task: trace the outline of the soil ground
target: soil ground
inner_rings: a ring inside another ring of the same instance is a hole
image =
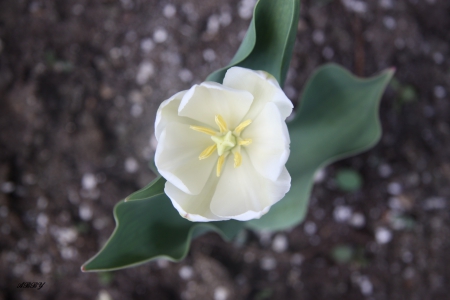
[[[285,91],[296,104],[307,79],[315,68],[326,62],[335,62],[362,76],[370,76],[392,65],[397,68],[395,79],[383,97],[381,115],[384,134],[380,143],[370,151],[327,167],[316,182],[307,218],[304,223],[291,230],[274,234],[246,232],[232,243],[226,243],[215,234],[207,234],[194,241],[188,257],[181,263],[158,261],[130,269],[108,273],[82,273],[79,266],[98,251],[114,229],[112,210],[115,203],[155,178],[147,165],[153,154],[151,138],[156,109],[161,102],[173,94],[203,80],[212,71],[227,64],[236,50],[248,25],[253,1],[241,0],[215,1],[120,0],[76,1],[2,0],[0,7],[0,299],[278,299],[448,299],[450,290],[450,218],[450,126],[450,2],[445,0],[329,0],[303,1],[297,40]],[[343,192],[334,177],[342,168],[352,168],[363,178],[363,184],[356,192]],[[16,288],[23,281],[46,282],[41,290]]]

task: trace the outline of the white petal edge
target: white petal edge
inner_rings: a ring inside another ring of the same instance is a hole
[[[182,217],[195,222],[205,222],[227,220],[215,215],[211,212],[210,207],[211,198],[214,192],[218,178],[212,173],[202,192],[198,195],[190,195],[177,188],[177,187],[169,182],[166,182],[165,187],[165,193],[170,199],[174,207],[175,207]]]
[[[267,212],[271,206],[283,198],[290,188],[291,178],[286,168],[283,169],[279,177],[276,181],[272,181],[260,175],[254,168],[246,152],[242,150],[242,165],[237,168],[233,168],[233,159],[228,158],[221,175],[211,202],[211,210],[213,214],[220,217],[234,219],[242,221],[258,218]]]
[[[217,152],[205,159],[201,160],[198,157],[203,150],[214,144],[208,135],[190,129],[188,125],[174,122],[168,124],[161,134],[155,154],[155,163],[158,170],[165,179],[173,184],[184,192],[192,195],[199,194],[205,185],[216,163],[218,157]]]
[[[184,95],[185,95],[187,91],[181,91],[174,95],[168,99],[162,102],[158,109],[156,116],[155,123],[155,136],[158,142],[162,132],[165,128],[169,122],[176,122],[188,124],[189,120],[178,116],[178,108]]]
[[[254,167],[261,175],[273,181],[277,179],[282,171],[288,159],[290,152],[289,146],[290,139],[286,124],[279,111],[277,106],[273,103],[269,102],[264,107],[260,113],[255,119],[242,133],[242,137],[251,139],[252,143],[244,148],[247,152]]]
[[[254,100],[248,114],[243,119],[254,119],[261,111],[266,103],[273,102],[279,109],[282,117],[285,119],[292,113],[293,105],[291,101],[287,97],[274,77],[265,71],[256,71],[240,67],[231,67],[226,73],[223,81],[223,85],[235,89],[248,91],[254,96]]]
[[[208,125],[211,129],[218,129],[215,120],[215,116],[220,114],[225,120],[230,129],[234,129],[243,119],[248,112],[253,100],[252,94],[244,90],[239,91],[213,82],[205,82],[199,85],[194,85],[183,97],[178,110],[179,116],[190,118]]]

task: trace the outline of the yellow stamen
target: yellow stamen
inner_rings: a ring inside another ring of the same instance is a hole
[[[217,148],[217,144],[214,144],[214,145],[207,147],[204,151],[203,150],[199,156],[199,160],[202,160],[208,158]]]
[[[252,123],[252,120],[248,119],[249,120],[246,120],[242,122],[236,127],[234,131],[236,134],[240,134],[246,127]]]
[[[238,145],[245,146],[250,145],[252,143],[252,139],[243,139],[239,141],[238,144]]]
[[[196,131],[207,134],[213,136],[214,136],[218,133],[217,132],[211,129],[205,127],[199,126],[195,126],[191,125],[190,128]]]
[[[226,122],[221,115],[216,115],[215,117],[215,121],[219,128],[221,133],[227,132],[228,130]]]
[[[218,160],[217,165],[216,173],[217,177],[220,177],[224,162],[225,162],[225,159],[226,155],[224,154],[220,156]]]
[[[234,154],[234,168],[236,168],[240,166],[242,162],[242,157],[240,153],[241,152],[236,151]]]

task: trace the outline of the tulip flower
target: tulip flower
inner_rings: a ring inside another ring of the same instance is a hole
[[[204,82],[189,89],[176,94],[162,103],[157,113],[155,124],[155,135],[158,142],[155,157],[155,162],[159,172],[166,179],[165,192],[180,215],[189,220],[203,222],[233,219],[244,221],[260,217],[269,211],[270,207],[284,197],[290,187],[291,178],[285,166],[289,153],[290,138],[285,121],[292,111],[293,105],[283,92],[275,78],[266,72],[247,69],[238,67],[228,69],[222,84],[211,82]]]

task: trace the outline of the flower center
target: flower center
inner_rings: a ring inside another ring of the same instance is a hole
[[[226,158],[232,152],[234,156],[234,167],[236,168],[240,166],[242,162],[242,157],[240,153],[240,146],[246,146],[252,143],[252,139],[243,139],[239,136],[245,128],[251,124],[252,120],[246,120],[240,123],[233,131],[229,130],[225,121],[221,115],[215,115],[215,122],[219,128],[219,132],[209,128],[200,126],[190,126],[191,129],[210,135],[215,144],[208,147],[199,155],[199,160],[206,159],[214,153],[217,148],[218,157],[219,156],[216,169],[216,174],[219,178]]]

